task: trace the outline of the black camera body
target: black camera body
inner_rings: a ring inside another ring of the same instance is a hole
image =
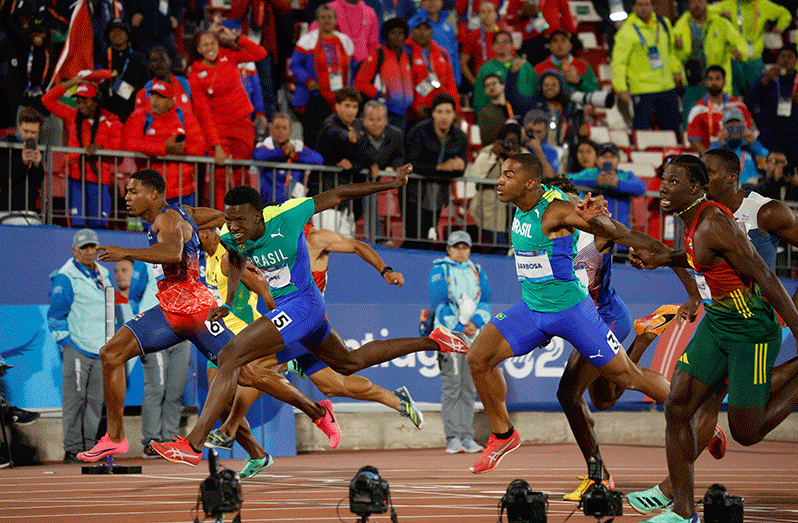
[[[388,510],[390,498],[389,486],[387,481],[381,478],[377,469],[371,466],[364,466],[359,470],[355,476],[350,482],[349,490],[350,510],[353,514],[365,516],[376,513],[384,513]]]
[[[592,516],[598,519],[607,516],[619,516],[623,515],[623,495],[621,492],[609,489],[602,483],[603,479],[603,462],[598,457],[592,457],[588,463],[588,476],[593,482],[581,496],[580,503],[584,515],[588,516]]]
[[[707,523],[743,523],[744,505],[744,501],[742,497],[729,495],[727,489],[722,484],[713,484],[708,489],[703,498],[704,512],[704,521]]]
[[[533,491],[528,483],[522,479],[515,479],[509,485],[505,494],[501,499],[501,514],[506,510],[508,523],[546,523],[547,519],[546,515],[548,500],[548,495],[538,492]]]
[[[219,519],[225,514],[239,512],[243,501],[240,480],[238,474],[228,469],[218,470],[218,456],[215,450],[211,449],[208,456],[210,475],[200,485],[200,497],[206,517],[212,517]]]
[[[32,150],[36,150],[38,146],[38,141],[34,138],[29,138],[24,141],[24,148],[27,149]]]

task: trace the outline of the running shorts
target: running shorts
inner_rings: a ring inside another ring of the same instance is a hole
[[[598,312],[592,299],[588,297],[575,305],[562,311],[545,313],[533,311],[522,301],[490,320],[510,345],[515,356],[525,355],[556,335],[568,340],[594,367],[602,367],[613,359],[622,346]]]
[[[741,408],[763,407],[769,399],[771,370],[781,348],[782,332],[774,310],[769,305],[764,308],[752,308],[752,316],[744,319],[740,317],[734,329],[718,321],[709,307],[690,342],[676,364],[676,368],[691,375],[712,390],[718,389],[728,380],[728,405]]]
[[[615,294],[612,300],[607,304],[599,308],[598,312],[600,316],[608,326],[620,343],[624,342],[632,328],[633,321],[627,305]]]
[[[187,340],[194,344],[209,361],[215,362],[220,351],[235,335],[227,328],[223,321],[209,322],[207,318],[210,308],[191,314],[178,314],[165,311],[158,305],[140,314],[125,324],[137,340],[142,354],[146,355],[166,349],[182,341]]]

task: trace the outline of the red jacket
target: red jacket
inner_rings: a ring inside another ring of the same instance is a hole
[[[577,33],[577,28],[570,11],[569,5],[567,0],[541,0],[539,7],[541,13],[549,25],[549,28],[543,33],[548,35],[557,29],[563,29],[572,34]],[[519,16],[519,11],[526,1],[522,0],[509,0],[507,11],[504,21],[512,26],[523,35],[523,41],[532,38],[540,34],[531,27],[531,19]]]
[[[190,87],[188,93],[183,84],[176,75],[171,75],[171,83],[174,89],[175,94],[174,98],[177,106],[185,113],[191,113],[200,121],[212,121],[210,106],[205,97],[196,98],[191,96]],[[145,85],[136,95],[135,108],[144,107],[149,111],[149,95],[148,91],[153,82],[150,79]],[[211,125],[204,128],[206,141],[211,148],[221,142],[215,126]],[[182,79],[187,82],[186,78]]]
[[[153,115],[147,107],[140,107],[133,112],[126,122],[124,128],[125,140],[123,144],[124,149],[153,156],[163,156],[167,154],[165,144],[168,138],[176,134],[186,134],[183,155],[200,156],[207,150],[201,127],[192,113],[184,113],[177,105],[164,115]],[[162,173],[166,181],[166,198],[191,195],[195,188],[193,163],[169,162],[155,162],[150,166]]]
[[[416,89],[428,76],[429,72],[421,48],[410,40],[409,45],[412,52],[413,62],[411,69],[414,92],[414,96],[411,108],[416,114],[421,106],[429,109],[435,96],[440,93],[447,93],[454,97],[456,104],[455,110],[459,113],[460,107],[458,90],[453,71],[448,54],[445,50],[433,41],[430,42],[429,62],[441,85],[439,88],[434,89],[424,97]]]
[[[59,101],[59,98],[65,94],[66,90],[59,84],[54,87],[43,96],[41,100],[44,106],[52,113],[65,121],[69,137],[68,147],[80,148],[92,143],[98,144],[102,149],[111,150],[121,150],[120,144],[122,140],[123,127],[117,116],[105,110],[101,110],[100,122],[94,140],[91,139],[91,131],[93,120],[84,119],[81,127],[82,145],[78,138],[77,122],[78,110]],[[77,180],[81,180],[81,159],[85,155],[74,153],[69,153],[67,161],[67,168],[69,177]],[[101,157],[102,184],[110,184],[115,173],[114,158],[108,157]],[[97,167],[96,161],[86,161],[85,178],[87,182],[98,183],[98,178],[96,171]]]
[[[242,119],[249,121],[250,115],[254,109],[242,84],[237,64],[251,61],[256,62],[266,58],[267,53],[264,48],[242,36],[239,40],[240,51],[221,47],[215,66],[210,67],[203,65],[201,60],[195,61],[191,66],[188,77],[195,105],[206,101],[210,108],[211,121],[202,120],[202,126],[206,129],[210,126],[223,127],[230,125],[239,125]],[[197,117],[204,118],[202,111],[196,111]]]

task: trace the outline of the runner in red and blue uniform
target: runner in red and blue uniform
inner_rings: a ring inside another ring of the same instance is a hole
[[[216,227],[224,224],[221,212],[205,208],[194,208],[178,204],[169,206],[165,199],[165,181],[158,171],[146,169],[133,174],[127,187],[126,202],[130,215],[142,217],[149,225],[148,235],[149,247],[138,249],[124,248],[116,246],[98,246],[100,261],[139,260],[154,264],[158,289],[157,296],[159,304],[126,323],[100,351],[107,416],[107,432],[91,450],[78,454],[82,461],[96,461],[106,456],[127,453],[129,446],[124,432],[123,412],[126,383],[124,363],[133,357],[158,352],[188,339],[211,361],[215,362],[220,351],[234,336],[221,319],[207,321],[209,313],[217,305],[212,293],[199,280],[199,250],[198,227]],[[286,381],[275,383],[274,397],[282,399],[302,394]],[[316,418],[327,417],[328,412],[316,403]]]

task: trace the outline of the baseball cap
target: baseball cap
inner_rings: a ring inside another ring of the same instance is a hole
[[[741,110],[737,107],[731,107],[724,112],[722,121],[725,123],[732,120],[737,120],[744,123],[746,122],[745,118]]]
[[[94,84],[88,83],[81,83],[77,88],[73,96],[78,96],[88,98],[96,98],[98,94],[97,88]]]
[[[470,248],[472,245],[472,241],[470,235],[465,231],[461,230],[457,230],[452,232],[448,238],[447,243],[448,246],[453,246],[459,243],[466,243]]]
[[[174,89],[173,84],[158,80],[154,80],[149,90],[149,93],[154,93],[158,94],[167,98],[174,98]]]
[[[82,248],[90,244],[98,245],[99,243],[98,237],[94,231],[90,229],[81,229],[74,235],[73,240],[73,247],[78,248]]]
[[[610,142],[605,143],[601,144],[597,147],[596,153],[598,157],[605,153],[609,152],[618,157],[620,156],[619,149],[614,143]]]

